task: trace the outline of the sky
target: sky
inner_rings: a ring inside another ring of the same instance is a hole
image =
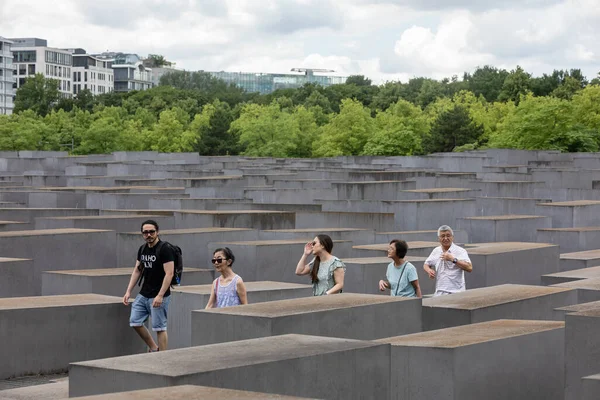
[[[159,54],[176,63],[177,68],[189,70],[287,73],[292,68],[319,68],[335,70],[330,74],[343,76],[363,74],[379,85],[387,81],[403,81],[418,76],[440,79],[473,71],[478,66],[491,65],[509,70],[519,65],[535,76],[558,69],[580,68],[591,81],[600,71],[600,0],[247,0],[1,0],[0,5],[0,37],[36,37],[47,39],[49,47],[86,49],[89,54],[107,51],[133,52],[140,55]]]

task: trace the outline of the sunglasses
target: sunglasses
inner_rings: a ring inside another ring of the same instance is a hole
[[[213,259],[215,258],[211,259],[211,263],[216,264],[218,263],[219,264],[225,260],[226,259],[220,258]]]
[[[145,230],[141,232],[143,233],[141,234],[146,235],[151,235],[156,233],[156,230]]]
[[[318,244],[316,241],[313,241],[311,244],[311,246],[314,246]]]

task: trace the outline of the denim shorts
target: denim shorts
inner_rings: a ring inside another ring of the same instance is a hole
[[[149,317],[151,317],[152,327],[152,331],[167,331],[167,319],[168,307],[172,296],[164,297],[160,307],[152,307],[152,305],[154,298],[147,298],[138,293],[132,305],[130,319],[130,327],[142,326]]]

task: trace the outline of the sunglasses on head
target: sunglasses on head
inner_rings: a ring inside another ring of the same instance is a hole
[[[219,264],[225,260],[226,259],[220,258],[213,258],[212,260],[211,258],[211,263],[216,264],[214,263],[219,263]]]
[[[155,234],[156,232],[156,230],[146,230],[142,231],[143,236],[144,235],[148,235]]]

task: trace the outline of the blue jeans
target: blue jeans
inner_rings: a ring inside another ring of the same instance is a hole
[[[167,319],[168,307],[172,296],[164,297],[160,307],[152,307],[152,304],[155,298],[147,298],[138,293],[133,303],[130,316],[130,327],[142,326],[149,317],[151,317],[153,331],[167,331]]]

